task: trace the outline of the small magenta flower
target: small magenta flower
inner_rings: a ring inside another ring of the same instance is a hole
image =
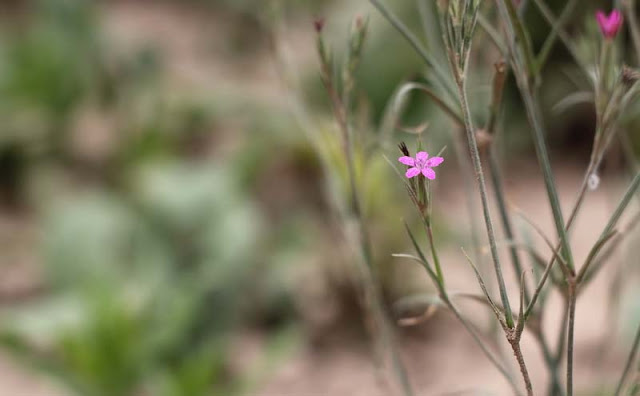
[[[618,10],[615,9],[607,16],[603,11],[599,10],[596,13],[596,18],[602,32],[606,39],[613,39],[617,34],[619,30],[623,23],[623,18],[622,13]]]
[[[431,169],[441,164],[445,159],[441,157],[429,157],[428,152],[421,151],[416,154],[415,158],[408,156],[403,156],[398,159],[401,163],[410,167],[406,172],[405,176],[408,178],[412,178],[422,173],[427,178],[431,180],[436,178],[435,170]]]

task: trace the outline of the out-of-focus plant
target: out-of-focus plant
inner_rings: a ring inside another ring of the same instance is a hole
[[[56,377],[74,393],[94,395],[130,395],[140,391],[150,391],[154,394],[183,395],[233,394],[247,389],[240,374],[230,371],[230,333],[247,310],[244,290],[251,280],[262,219],[228,169],[218,165],[155,164],[136,172],[135,188],[129,196],[82,195],[54,209],[45,229],[45,261],[48,266],[51,291],[41,298],[4,314],[3,344],[17,355]]]
[[[337,193],[336,210],[344,224],[347,241],[358,248],[358,262],[361,266],[361,276],[367,307],[372,319],[373,332],[377,340],[383,366],[389,366],[404,394],[409,396],[412,392],[407,373],[398,351],[392,325],[381,293],[378,273],[369,229],[367,225],[368,217],[365,207],[362,179],[367,165],[366,136],[357,132],[353,112],[356,94],[355,83],[355,75],[360,62],[367,33],[368,20],[357,16],[352,23],[348,38],[346,54],[340,62],[323,38],[324,20],[319,18],[313,23],[317,34],[316,45],[321,67],[321,78],[327,92],[338,127],[340,147],[340,161],[332,161],[322,146],[316,146],[328,172],[329,182]],[[345,169],[334,169],[340,164],[345,164]]]

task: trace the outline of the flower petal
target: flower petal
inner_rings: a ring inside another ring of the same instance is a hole
[[[407,156],[403,156],[399,158],[398,157],[398,161],[405,165],[409,166],[413,166],[415,165],[415,161],[414,158]]]
[[[416,154],[416,160],[419,161],[426,161],[428,157],[428,153],[424,151],[421,151]]]
[[[430,168],[425,168],[422,170],[422,174],[428,179],[433,180],[436,178],[436,174],[434,170]]]
[[[613,10],[612,10],[608,17],[608,19],[609,23],[614,25],[620,22],[622,17],[622,15],[620,11],[616,9],[615,9]]]
[[[428,159],[425,164],[428,167],[436,167],[441,164],[444,160],[444,158],[440,157],[432,157]]]
[[[408,169],[405,174],[406,177],[408,178],[412,178],[420,174],[420,169],[419,169],[415,167]]]
[[[598,10],[595,15],[599,26],[603,29],[605,28],[603,27],[607,24],[608,20],[608,19],[602,10]]]

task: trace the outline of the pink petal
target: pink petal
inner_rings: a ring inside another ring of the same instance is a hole
[[[621,12],[619,10],[615,9],[613,9],[608,18],[610,23],[616,25],[621,22],[622,16]]]
[[[599,10],[596,13],[596,19],[598,23],[598,24],[601,28],[605,28],[604,27],[607,22],[607,18],[603,11]]]
[[[436,167],[441,164],[444,160],[444,158],[440,157],[432,157],[427,160],[425,165],[428,167]]]
[[[415,165],[415,161],[414,158],[407,156],[403,156],[399,158],[398,157],[398,161],[405,165],[409,166],[413,166]]]
[[[426,161],[428,157],[428,153],[424,151],[421,151],[416,154],[416,160],[421,161]]]
[[[405,174],[406,177],[408,178],[412,178],[420,174],[420,169],[419,169],[415,167],[408,169]]]
[[[435,171],[432,170],[434,169],[428,168],[424,168],[422,171],[422,173],[427,179],[434,180],[436,177]]]

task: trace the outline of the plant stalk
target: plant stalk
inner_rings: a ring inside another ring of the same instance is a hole
[[[474,128],[468,103],[467,98],[464,80],[464,76],[458,76],[458,85],[461,105],[465,122],[465,126],[470,152],[483,207],[483,213],[493,261],[502,303],[505,311],[505,319],[508,327],[513,329],[514,323],[513,316],[510,305],[503,276],[499,258],[493,225],[490,212],[487,190]]]

